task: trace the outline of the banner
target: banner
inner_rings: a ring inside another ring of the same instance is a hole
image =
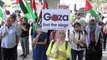
[[[69,5],[58,4],[58,9],[69,9]]]
[[[46,10],[42,10],[43,14],[42,15],[42,29],[45,30],[45,29],[48,30],[61,30],[70,29],[70,21],[69,20],[70,10],[64,9],[50,9]]]

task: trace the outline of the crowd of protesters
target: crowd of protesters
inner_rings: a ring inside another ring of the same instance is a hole
[[[76,13],[77,15],[76,15],[72,18],[72,22],[71,25],[70,30],[50,30],[46,31],[42,30],[42,25],[37,23],[37,21],[30,23],[28,19],[25,17],[19,15],[19,14],[14,13],[7,16],[6,17],[4,21],[3,22],[1,18],[0,21],[0,60],[17,60],[18,58],[18,56],[23,58],[21,59],[25,59],[30,52],[29,51],[29,44],[32,44],[32,49],[33,53],[32,58],[31,60],[71,60],[76,60],[78,56],[78,60],[83,60],[84,53],[85,51],[85,60],[102,60],[102,51],[105,50],[106,50],[106,46],[107,30],[107,22],[102,22],[105,18],[105,21],[107,20],[107,18],[106,17],[100,17],[99,21],[93,16],[91,16],[88,22],[84,22],[86,21],[81,19],[83,18],[79,16],[79,14],[80,13]],[[19,41],[20,41],[22,49],[22,53],[21,55],[18,55],[17,50],[17,47],[19,43]],[[31,39],[32,43],[29,43],[29,35],[31,36]],[[30,27],[32,28],[31,33],[31,35],[29,34],[30,28]],[[65,39],[67,36],[67,40]],[[69,32],[68,33],[68,34],[65,33]]]

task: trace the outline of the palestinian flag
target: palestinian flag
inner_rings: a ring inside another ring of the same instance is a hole
[[[35,15],[36,17],[37,15],[37,18],[35,20],[39,19],[38,18],[37,11],[36,13],[37,10],[35,2],[35,0],[31,0],[31,5],[33,12]]]
[[[87,14],[90,14],[94,17],[98,19],[99,19],[99,17],[94,10],[93,10],[91,5],[89,1],[87,0],[86,0],[85,11]]]
[[[44,0],[43,6],[42,9],[48,9],[48,5],[47,0]]]
[[[33,12],[37,17],[35,20],[35,22],[37,22],[38,16],[36,10],[37,12],[36,3],[35,5],[35,0],[31,0],[31,5]],[[31,24],[32,28],[32,33],[34,33],[36,31],[37,27],[37,26],[34,22]]]
[[[34,20],[38,17],[33,13],[33,12],[28,3],[27,0],[16,0],[16,4],[20,6],[21,9],[25,15],[25,17],[29,19],[30,18],[32,17]]]
[[[32,10],[35,11],[37,10],[35,2],[35,0],[31,0],[31,2]]]
[[[47,0],[44,0],[44,1],[41,12],[40,12],[38,20],[40,21],[42,18],[42,10],[44,9],[48,9],[48,5]]]

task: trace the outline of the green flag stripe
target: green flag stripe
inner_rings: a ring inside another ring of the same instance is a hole
[[[0,16],[2,19],[3,22],[4,20],[4,18],[3,13],[1,7],[0,9]]]
[[[19,0],[20,7],[25,15],[25,17],[29,19],[30,17],[30,15],[27,9],[23,0]]]
[[[88,13],[97,18],[98,20],[99,18],[99,17],[97,13],[93,10],[92,9],[87,12]]]
[[[31,8],[28,4],[29,3],[25,2],[26,3],[26,7],[28,11],[31,15],[34,20],[38,17],[33,13],[33,12]]]

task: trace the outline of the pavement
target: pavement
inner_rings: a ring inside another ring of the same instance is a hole
[[[19,55],[23,54],[22,53],[22,48],[20,43],[19,42],[18,48],[18,60],[32,60],[32,55],[33,55],[32,51],[31,38],[29,35],[29,44],[30,52],[28,56],[26,57],[28,58],[22,59],[22,57],[19,57]]]
[[[102,60],[107,60],[107,48],[106,51],[103,51],[103,56]]]
[[[29,39],[30,45],[29,44],[30,48],[30,54],[26,57],[28,58],[23,59],[20,57],[19,56],[20,55],[22,54],[22,50],[20,42],[18,46],[18,59],[19,60],[32,60],[32,52],[31,43],[31,39]],[[106,51],[103,51],[103,56],[102,60],[107,60],[107,48]],[[84,58],[83,60],[85,60]]]
[[[22,52],[21,46],[19,46],[18,49],[18,60],[32,60],[32,50],[30,48],[30,54],[26,57],[28,58],[22,59],[22,57],[19,57],[20,54],[21,56]]]

